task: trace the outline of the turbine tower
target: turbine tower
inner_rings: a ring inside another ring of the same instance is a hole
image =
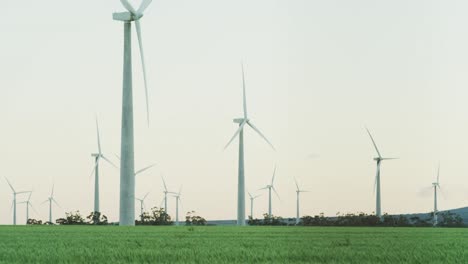
[[[29,193],[32,191],[24,191],[16,192],[12,185],[6,177],[5,178],[10,187],[13,192],[13,201],[12,205],[13,209],[13,225],[16,225],[16,217],[17,207],[17,203],[16,198],[18,193],[19,194]]]
[[[108,159],[106,158],[102,152],[101,146],[100,139],[99,127],[97,117],[96,119],[97,139],[98,149],[98,153],[94,153],[90,156],[94,157],[95,163],[95,164],[91,173],[91,177],[94,173],[95,178],[94,199],[94,212],[100,212],[100,208],[99,177],[99,162],[101,158],[110,164],[114,167],[118,169],[118,167]]]
[[[251,202],[250,207],[251,207],[250,214],[251,218],[254,219],[253,212],[254,204],[254,200],[259,197],[262,195],[260,195],[252,196],[250,192],[248,192],[248,194],[250,198],[250,204]]]
[[[54,197],[54,184],[53,184],[50,197],[47,198],[42,204],[49,202],[49,223],[52,224],[53,224],[52,219],[52,202],[54,202],[59,208],[60,206],[57,202]]]
[[[274,186],[274,182],[276,170],[276,166],[275,166],[271,182],[271,184],[270,184],[265,187],[259,190],[263,190],[268,189],[269,193],[269,201],[268,214],[271,218],[272,214],[272,190],[273,190],[278,198],[279,199],[280,199],[278,194]]]
[[[134,201],[135,193],[134,146],[133,105],[132,76],[131,36],[131,22],[134,21],[136,29],[138,40],[142,65],[145,89],[147,120],[149,126],[149,113],[148,96],[146,72],[144,57],[140,20],[145,10],[153,0],[143,0],[137,10],[126,0],[120,1],[128,12],[114,13],[112,19],[124,22],[124,51],[123,74],[122,116],[121,139],[121,153],[120,176],[120,200],[119,225],[124,226],[135,226],[135,205]]]
[[[296,225],[298,225],[300,220],[300,193],[303,192],[308,192],[308,191],[300,189],[296,179],[295,177],[295,183],[297,188],[296,191],[297,196],[296,215]]]
[[[434,209],[433,222],[433,226],[436,227],[438,223],[438,215],[437,198],[437,189],[440,189],[439,179],[440,173],[440,165],[439,165],[437,173],[437,178],[436,182],[432,183],[434,190]]]
[[[244,115],[243,118],[237,118],[232,121],[240,125],[238,129],[226,145],[224,149],[226,149],[234,140],[239,135],[239,150],[238,173],[238,190],[237,199],[238,197],[237,206],[237,225],[242,226],[246,226],[245,207],[245,178],[244,155],[244,127],[246,124],[249,126],[258,134],[275,150],[274,146],[270,142],[260,131],[257,127],[255,127],[248,117],[247,110],[246,93],[246,89],[244,71],[243,64],[242,67],[243,94],[243,111]]]
[[[144,206],[144,202],[147,197],[149,193],[149,191],[142,199],[136,198],[135,199],[140,202],[140,214],[141,220],[143,223],[144,218],[143,220]]]
[[[383,158],[369,130],[366,128],[367,131],[371,139],[378,156],[374,158],[377,164],[377,169],[375,181],[376,197],[376,216],[380,218],[382,217],[381,208],[381,191],[380,174],[380,170],[381,162],[384,160],[392,160],[397,158]]]
[[[181,196],[182,186],[181,186],[178,193],[177,192],[174,196],[176,200],[176,218],[175,225],[178,226],[179,226],[179,202],[181,202],[180,198]]]

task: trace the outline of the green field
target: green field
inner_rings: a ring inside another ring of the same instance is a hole
[[[192,230],[188,227],[151,227],[83,226],[0,226],[0,263],[122,263],[126,262],[147,263],[284,263],[468,263],[468,229],[395,228],[285,227],[196,227]]]

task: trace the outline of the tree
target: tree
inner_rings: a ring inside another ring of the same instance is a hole
[[[206,219],[200,216],[194,214],[197,212],[193,211],[190,211],[192,212],[187,212],[186,217],[186,225],[188,226],[192,225],[199,226],[203,226],[207,224],[207,223]]]
[[[56,223],[60,225],[82,225],[86,224],[85,221],[85,220],[81,215],[79,211],[77,211],[73,212],[75,213],[71,212],[66,213],[66,217],[64,218],[60,218],[56,220]]]
[[[108,221],[107,216],[104,215],[99,212],[91,212],[90,215],[87,216],[88,222],[88,224],[95,225],[107,225],[108,223]]]
[[[167,214],[163,208],[153,207],[150,213],[146,212],[144,212],[142,216],[141,214],[141,219],[135,221],[136,225],[172,225],[174,221],[171,221],[171,217]]]
[[[42,221],[40,220],[32,219],[28,219],[27,224],[28,225],[42,225]]]

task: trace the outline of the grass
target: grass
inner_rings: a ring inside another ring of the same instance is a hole
[[[136,227],[132,228],[111,226],[0,226],[0,263],[178,263],[334,263],[468,263],[468,229],[424,228],[372,228],[318,227],[196,227],[192,229],[188,227]]]

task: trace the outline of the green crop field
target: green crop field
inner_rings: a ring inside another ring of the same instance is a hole
[[[127,262],[142,263],[468,263],[468,229],[426,228],[364,228],[316,227],[196,227],[168,227],[144,226],[131,228],[111,226],[3,226],[0,229],[0,263],[123,263]]]

